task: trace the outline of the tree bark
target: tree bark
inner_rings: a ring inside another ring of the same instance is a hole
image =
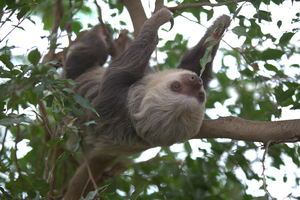
[[[251,121],[231,116],[229,117],[222,117],[218,119],[214,120],[204,120],[200,130],[198,134],[193,138],[228,138],[236,140],[259,142],[267,143],[269,141],[274,141],[274,143],[287,142],[295,142],[300,141],[300,120],[271,121],[267,122]]]
[[[144,23],[147,19],[147,18],[144,11],[143,7],[140,0],[123,0],[123,3],[126,7],[130,15],[132,23],[133,23],[134,31],[134,37],[136,38],[138,35]]]
[[[84,162],[76,172],[69,183],[67,191],[64,198],[66,200],[75,200],[79,199],[83,194],[84,198],[90,190],[91,191],[95,190],[92,183],[91,182],[91,178],[88,172],[88,169],[87,162]],[[88,164],[90,168],[93,179],[97,182],[98,180],[101,176],[103,172],[107,167],[116,157],[108,156],[102,156],[100,157],[95,157],[88,160]]]

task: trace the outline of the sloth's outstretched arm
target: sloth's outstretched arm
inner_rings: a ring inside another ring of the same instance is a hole
[[[205,34],[195,47],[193,47],[193,48],[183,55],[178,66],[176,67],[179,68],[186,69],[195,72],[199,77],[201,69],[200,63],[200,59],[204,56],[206,48],[210,42],[218,40],[220,41],[222,37],[225,30],[229,27],[230,23],[230,17],[226,15],[221,15],[218,19],[214,21],[213,25],[208,28]],[[218,41],[217,43],[213,48],[211,55],[212,57],[212,61],[206,64],[205,70],[204,71],[201,77],[203,81],[204,88],[207,89],[209,81],[212,79],[212,63],[215,56],[218,48],[219,47],[219,43]],[[211,37],[215,39],[209,41],[205,43],[206,39],[208,38]]]
[[[145,69],[147,68],[149,60],[157,44],[157,32],[160,26],[169,21],[171,22],[171,25],[173,25],[173,19],[172,15],[168,9],[164,8],[157,12],[149,19],[145,23],[141,30],[139,35],[128,49],[110,64],[105,75],[104,85],[108,83],[108,85],[115,85],[116,88],[120,88],[120,85],[128,86],[135,82],[143,77]]]
[[[156,12],[152,17],[147,20],[141,30],[139,35],[128,49],[112,62],[107,69],[103,77],[99,91],[97,99],[93,104],[94,108],[100,113],[111,116],[116,114],[121,117],[122,113],[126,114],[126,109],[124,109],[128,92],[131,85],[137,81],[143,78],[145,71],[148,67],[149,60],[157,44],[157,32],[160,26],[169,21],[171,22],[171,28],[173,24],[173,18],[171,13],[167,8],[163,8]],[[117,114],[112,112],[110,107],[119,112]]]

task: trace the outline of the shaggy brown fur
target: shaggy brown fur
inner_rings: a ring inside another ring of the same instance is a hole
[[[109,156],[113,157],[120,156],[128,156],[156,146],[167,146],[177,143],[184,142],[196,135],[200,129],[204,115],[206,96],[205,91],[212,76],[212,62],[208,63],[201,80],[199,76],[201,68],[198,61],[204,56],[206,45],[204,41],[211,36],[216,40],[220,39],[225,29],[229,26],[230,18],[224,15],[217,19],[197,45],[183,56],[177,69],[156,73],[150,69],[148,63],[157,43],[157,31],[162,24],[173,20],[172,15],[167,9],[163,8],[154,14],[150,19],[146,21],[139,35],[128,49],[111,63],[108,68],[99,67],[99,60],[106,60],[107,51],[104,41],[93,29],[85,35],[83,41],[79,40],[68,54],[65,68],[67,77],[74,79],[81,87],[73,86],[75,92],[90,100],[100,117],[90,110],[83,109],[84,115],[78,117],[74,124],[84,131],[83,142],[84,148],[89,158],[89,163],[96,163],[97,157],[102,158]],[[87,181],[87,178],[83,180],[80,174],[84,174],[86,168],[85,163],[73,178],[70,184],[75,186],[77,181]],[[80,196],[80,186],[74,187],[66,194],[66,199]],[[81,126],[83,123],[93,119],[98,125]],[[75,134],[70,134],[69,147],[76,139]],[[92,39],[87,46],[82,44],[90,35]],[[212,58],[216,55],[218,44],[213,48]],[[99,177],[96,168],[92,173]],[[218,28],[218,23],[222,23],[224,28]],[[98,53],[106,54],[97,59]],[[91,50],[85,50],[89,46]],[[105,50],[96,50],[101,48]]]

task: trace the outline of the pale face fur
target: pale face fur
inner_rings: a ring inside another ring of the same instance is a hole
[[[167,70],[169,71],[162,72],[155,75],[148,75],[152,77],[143,77],[148,82],[144,88],[144,95],[140,101],[140,105],[135,109],[129,109],[131,112],[131,118],[133,119],[134,125],[138,135],[154,146],[167,146],[172,144],[186,141],[198,133],[202,124],[205,108],[205,100],[201,102],[193,96],[182,94],[175,92],[171,89],[171,85],[174,81],[178,81],[184,75],[189,74],[193,74],[195,73],[185,70]],[[134,95],[142,95],[136,93],[141,92],[142,88],[138,88],[131,97],[132,103],[137,103],[137,97]],[[199,91],[205,93],[202,85]]]

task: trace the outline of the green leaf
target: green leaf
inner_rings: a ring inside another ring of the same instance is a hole
[[[70,79],[66,79],[58,78],[60,79],[56,79],[56,81],[61,82],[59,83],[74,85],[78,85],[74,80]]]
[[[148,182],[144,182],[140,184],[139,184],[136,188],[134,192],[132,194],[130,199],[132,200],[136,200],[138,197],[143,191],[146,186],[147,186]]]
[[[38,97],[43,98],[44,85],[42,84],[41,84],[37,85],[37,86],[33,88],[33,92],[37,94]]]
[[[232,31],[239,36],[244,36],[249,37],[246,31],[246,28],[241,26],[237,26],[233,28]]]
[[[282,21],[280,19],[277,23],[278,28],[280,28],[282,25]]]
[[[92,107],[89,101],[90,100],[85,99],[79,95],[73,95],[73,98],[75,102],[79,104],[79,105],[83,107],[91,110],[95,113],[96,113],[99,118],[99,115],[96,110]]]
[[[278,71],[277,67],[273,66],[275,65],[269,64],[268,63],[264,65],[265,68],[270,71],[278,72]]]
[[[29,188],[31,189],[27,190],[28,197],[31,199],[34,199],[37,195],[37,191],[36,193],[35,189]]]
[[[29,5],[26,3],[20,4],[16,4],[14,3],[9,5],[8,5],[5,10],[14,9],[23,7]]]
[[[39,191],[41,196],[44,197],[45,197],[50,189],[50,184],[45,181],[44,179],[36,179],[33,183],[33,187],[34,185],[35,189]]]
[[[85,200],[90,200],[95,198],[97,194],[100,189],[101,188],[98,188],[94,191],[90,191],[84,199]]]
[[[17,15],[18,20],[19,20],[24,16],[25,16],[28,11],[30,11],[30,6],[28,5],[26,5],[22,7],[20,11]]]
[[[287,182],[287,178],[286,173],[283,178],[283,182],[286,183]]]
[[[6,51],[11,50],[9,49],[13,49],[16,47],[14,46],[9,46],[11,47],[5,46],[4,47],[0,49],[0,53]]]
[[[268,12],[265,11],[260,10],[252,17],[260,19],[259,20],[260,23],[262,19],[263,20],[270,22],[272,21],[271,14],[272,13]]]
[[[79,149],[82,139],[82,137],[78,137],[78,138],[74,143],[71,149],[71,152],[77,152],[78,148]]]
[[[46,101],[46,106],[48,107],[52,107],[53,102],[54,98],[54,96],[55,95],[51,94],[47,96],[43,99]]]
[[[214,42],[210,42],[209,46],[206,49],[204,55],[200,60],[201,71],[200,72],[200,77],[201,77],[205,69],[207,63],[211,62],[212,60],[212,55],[211,57],[212,50],[214,46],[215,45],[216,45],[218,41],[212,41]],[[208,37],[207,39],[209,39]]]
[[[83,124],[83,125],[88,126],[91,124],[93,124],[97,125],[97,123],[93,120],[91,121],[89,121]]]
[[[72,93],[75,94],[74,90],[69,88],[64,88],[61,90],[68,92],[68,93]]]
[[[82,31],[83,26],[81,22],[79,21],[72,21],[72,30],[77,36],[79,33],[81,29]]]
[[[12,69],[13,69],[14,65],[13,64],[11,61],[11,59],[9,55],[7,54],[2,54],[4,55],[0,55],[0,61],[2,61],[7,68]]]
[[[1,99],[5,97],[9,94],[8,85],[7,84],[4,84],[0,85],[0,95]]]
[[[55,163],[55,165],[59,164],[59,163],[69,157],[72,153],[73,152],[65,152],[61,154],[58,158]]]
[[[188,141],[184,143],[184,147],[185,149],[189,154],[192,153],[192,149],[190,143]]]
[[[264,60],[271,60],[280,59],[284,53],[283,51],[276,49],[269,49],[271,48],[268,49],[263,52],[262,51],[261,58]]]
[[[45,143],[47,144],[45,144],[47,148],[47,149],[51,149],[52,148],[61,141],[60,137],[54,137],[49,141]]]
[[[281,37],[279,41],[279,45],[286,45],[291,39],[294,35],[296,33],[288,32],[286,33],[284,33]]]
[[[36,66],[38,63],[41,57],[41,56],[40,52],[36,49],[32,50],[28,55],[28,59],[32,64]]]
[[[244,6],[240,6],[234,13],[232,20],[233,19],[237,18],[235,17],[238,16],[238,14],[243,7]]]
[[[121,25],[126,26],[127,25],[126,22],[119,20],[121,21],[119,21]]]
[[[84,199],[85,200],[91,200],[95,198],[99,190],[105,189],[107,186],[107,185],[100,187],[93,191],[90,191]]]
[[[82,110],[78,109],[75,105],[71,104],[70,107],[71,108],[73,113],[78,116],[81,115],[85,114],[84,113]]]
[[[292,64],[291,67],[300,68],[300,65],[298,64]]]
[[[0,125],[7,126],[11,125],[12,124],[20,124],[22,122],[30,122],[30,120],[25,116],[27,115],[21,115],[11,114],[6,118],[4,118],[0,119]]]
[[[0,186],[0,190],[2,193],[2,197],[3,197],[8,200],[14,200],[14,198],[13,197],[8,194],[10,193],[8,193],[1,187]]]

